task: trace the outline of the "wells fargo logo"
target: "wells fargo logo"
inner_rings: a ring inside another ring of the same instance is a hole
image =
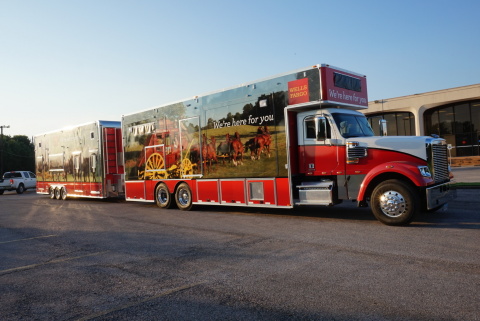
[[[295,104],[307,102],[309,101],[309,97],[308,78],[304,78],[298,80],[292,81],[288,83],[288,91],[289,105],[293,105]]]

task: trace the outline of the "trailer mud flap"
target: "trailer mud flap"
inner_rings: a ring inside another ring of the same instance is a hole
[[[426,189],[427,206],[427,210],[433,209],[443,205],[456,198],[456,189],[452,188],[450,183],[446,183],[432,187]]]

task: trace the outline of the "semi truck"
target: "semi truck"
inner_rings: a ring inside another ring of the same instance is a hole
[[[325,64],[321,64],[164,105],[122,116],[122,129],[125,172],[125,197],[127,201],[154,202],[161,208],[169,208],[176,205],[180,210],[189,210],[195,205],[247,206],[286,208],[305,206],[332,206],[347,200],[356,202],[361,207],[369,206],[377,219],[386,225],[401,225],[410,223],[419,211],[434,211],[446,205],[456,194],[450,188],[451,174],[447,157],[447,146],[445,140],[437,137],[395,137],[375,136],[365,116],[358,111],[368,107],[367,82],[364,75]]]
[[[121,125],[120,121],[98,121],[69,127],[35,136],[34,141],[36,162],[37,194],[47,194],[53,199],[65,199],[69,197],[80,197],[97,198],[120,197],[124,196],[124,172],[122,146]]]

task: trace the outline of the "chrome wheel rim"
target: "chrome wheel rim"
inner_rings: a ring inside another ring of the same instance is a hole
[[[168,201],[168,191],[164,188],[159,188],[157,194],[157,199],[160,204],[166,204]]]
[[[405,198],[402,194],[397,191],[390,190],[383,193],[380,197],[380,207],[382,211],[386,216],[394,218],[399,216],[405,213],[407,209],[407,204]]]
[[[180,190],[179,191],[178,196],[178,200],[181,205],[185,206],[189,204],[190,200],[190,196],[187,190],[183,188]]]

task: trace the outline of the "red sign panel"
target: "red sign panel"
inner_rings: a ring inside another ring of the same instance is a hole
[[[322,91],[322,100],[327,101],[340,103],[362,108],[368,107],[367,86],[366,81],[366,77],[350,73],[342,70],[338,70],[328,67],[321,67]]]
[[[298,80],[292,81],[288,83],[288,104],[291,105],[308,102],[310,101],[308,83],[308,78],[304,78]]]

